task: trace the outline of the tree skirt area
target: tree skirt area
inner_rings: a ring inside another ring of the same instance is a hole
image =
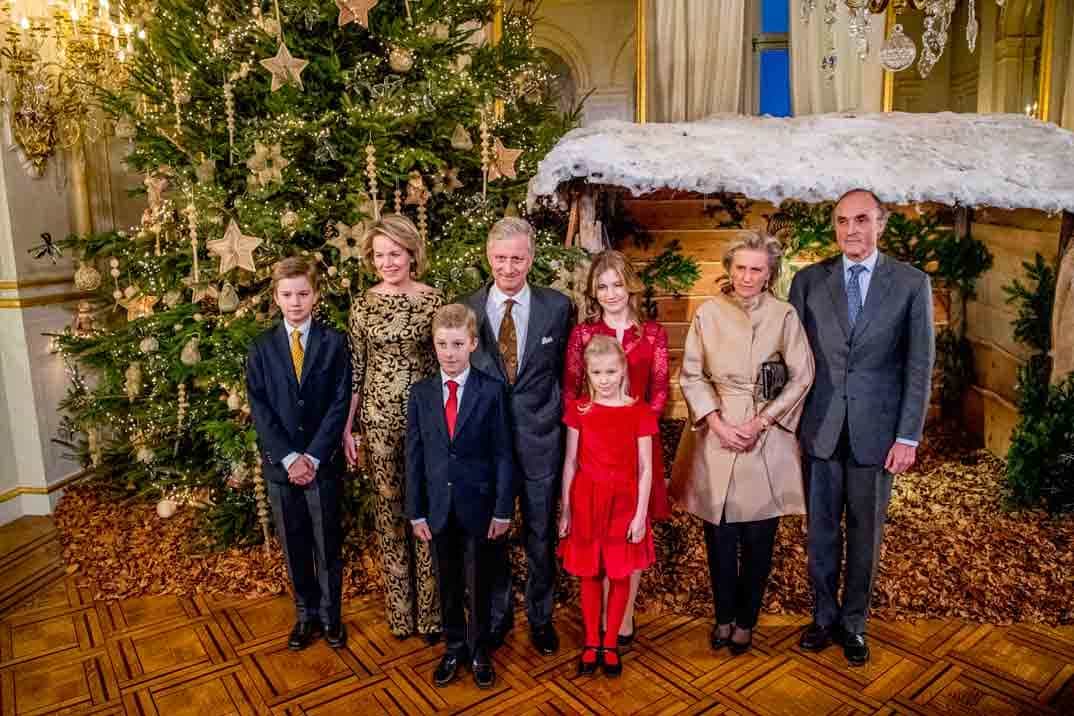
[[[872,614],[883,619],[950,617],[1001,624],[1015,622],[1074,623],[1074,517],[1052,518],[1040,511],[1008,511],[1003,504],[1003,463],[983,450],[971,449],[959,436],[933,431],[924,443],[916,470],[895,479]],[[69,569],[104,599],[171,593],[258,597],[287,591],[287,572],[277,544],[268,556],[260,546],[215,552],[199,549],[196,528],[199,517],[194,508],[183,508],[169,520],[158,518],[153,502],[116,501],[91,482],[69,488],[55,511]],[[705,616],[713,612],[701,524],[696,518],[677,512],[669,521],[655,525],[658,561],[643,577],[638,608],[651,612],[666,611]],[[808,614],[812,605],[805,560],[804,518],[782,519],[765,609],[774,613]],[[348,598],[380,590],[379,550],[372,532],[350,535],[345,548],[344,594]],[[667,455],[673,455],[683,421],[664,421],[662,431]],[[512,537],[517,580],[524,580],[524,563],[516,536]],[[573,599],[575,579],[560,578],[560,600]]]

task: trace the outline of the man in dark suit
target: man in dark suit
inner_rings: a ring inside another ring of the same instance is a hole
[[[833,208],[833,221],[840,255],[801,270],[793,280],[789,298],[799,314],[815,357],[816,377],[798,428],[807,475],[808,527],[808,568],[814,592],[814,622],[801,634],[800,647],[818,652],[835,641],[842,644],[848,663],[859,667],[868,661],[865,626],[875,578],[893,477],[913,465],[926,417],[934,357],[934,339],[931,289],[928,275],[877,251],[877,242],[885,227],[887,212],[873,193],[856,189],[844,195]],[[847,527],[843,602],[838,599],[844,547],[840,524],[845,510]]]
[[[507,383],[517,468],[522,478],[517,488],[522,512],[522,532],[528,567],[526,606],[533,644],[544,656],[557,652],[559,641],[551,620],[556,572],[555,543],[557,525],[555,516],[563,457],[561,381],[564,354],[571,325],[571,303],[567,297],[552,289],[529,286],[527,279],[535,254],[535,233],[530,223],[518,218],[503,218],[492,227],[487,244],[487,254],[494,282],[470,295],[465,301],[477,314],[479,326],[479,347],[472,357],[473,366]],[[499,644],[513,625],[510,563],[504,542],[492,590],[492,644]]]
[[[329,647],[344,647],[347,635],[341,621],[342,533],[340,510],[344,464],[340,438],[347,415],[351,394],[351,364],[346,337],[311,317],[319,297],[316,266],[303,257],[281,259],[273,271],[273,294],[284,320],[254,340],[249,352],[246,375],[248,397],[262,455],[262,468],[281,546],[284,551],[293,588],[297,619],[288,641],[289,649],[302,650],[323,630]]]
[[[514,508],[512,439],[508,424],[508,407],[503,383],[470,366],[470,356],[477,347],[477,322],[473,310],[459,303],[440,307],[432,322],[433,342],[440,368],[438,374],[414,384],[409,396],[406,450],[406,512],[417,538],[432,543],[447,650],[433,677],[437,686],[445,686],[453,680],[461,663],[470,658],[475,682],[479,688],[491,688],[496,680],[489,654],[489,582],[498,552],[491,545],[507,532]]]

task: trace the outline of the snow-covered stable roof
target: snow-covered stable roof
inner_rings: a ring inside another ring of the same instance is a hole
[[[664,188],[701,193],[731,192],[777,204],[789,198],[813,203],[835,199],[851,188],[868,187],[884,202],[900,204],[930,201],[951,205],[1036,209],[1051,213],[1074,209],[1074,133],[1018,114],[832,114],[785,118],[717,115],[702,121],[671,124],[639,124],[609,120],[571,131],[546,155],[529,185],[529,205],[554,194],[562,183],[580,177],[591,183],[622,187],[637,195]]]

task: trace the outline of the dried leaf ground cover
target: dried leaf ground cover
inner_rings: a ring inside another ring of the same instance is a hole
[[[1008,512],[1003,505],[1002,462],[948,434],[930,434],[914,472],[896,478],[874,603],[874,615],[884,618],[956,617],[999,624],[1026,621],[1054,624],[1074,622],[1074,517],[1054,519],[1039,511]],[[197,549],[194,510],[185,508],[169,521],[158,518],[153,503],[115,501],[91,483],[69,489],[56,510],[68,566],[96,588],[98,598],[118,598],[157,593],[201,593],[221,596],[274,594],[286,591],[287,572],[277,548],[268,558],[260,547],[213,552]],[[644,575],[639,607],[708,616],[713,611],[700,521],[678,513],[670,521],[656,526],[658,563]],[[811,602],[805,563],[804,520],[787,517],[781,525],[766,609],[775,612],[808,614]],[[351,534],[346,547],[345,597],[355,596],[380,589],[379,554],[372,534]],[[673,455],[682,421],[662,425],[667,455]],[[571,599],[575,588],[572,579],[563,578],[560,598]],[[524,579],[523,560],[515,540],[516,578]]]

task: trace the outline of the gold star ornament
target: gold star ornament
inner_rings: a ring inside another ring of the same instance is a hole
[[[285,43],[281,42],[276,56],[261,60],[260,64],[272,74],[271,91],[275,92],[286,84],[295,83],[300,90],[304,89],[301,78],[301,73],[309,63],[305,60],[293,57]]]
[[[369,12],[378,4],[379,0],[335,0],[337,6],[340,12],[338,19],[338,26],[342,27],[352,22],[356,22],[364,28],[368,29],[368,25],[369,21],[368,16]]]
[[[255,273],[256,267],[253,252],[262,243],[262,239],[256,237],[243,235],[236,222],[233,218],[229,224],[222,239],[208,241],[206,245],[210,253],[220,257],[221,261],[219,274],[224,275],[237,267]]]
[[[493,158],[488,170],[488,178],[490,182],[500,178],[515,179],[517,178],[515,163],[523,152],[521,149],[509,149],[505,147],[500,139],[496,138],[494,143],[493,152]]]
[[[123,298],[118,301],[119,305],[126,309],[127,313],[127,321],[133,321],[145,317],[153,315],[154,311],[154,307],[161,297],[142,293],[141,291],[132,287],[128,287]]]
[[[182,280],[184,284],[193,291],[192,300],[193,303],[200,303],[207,298],[214,300],[218,300],[219,292],[212,284],[205,282],[195,282],[193,276],[189,275]]]

